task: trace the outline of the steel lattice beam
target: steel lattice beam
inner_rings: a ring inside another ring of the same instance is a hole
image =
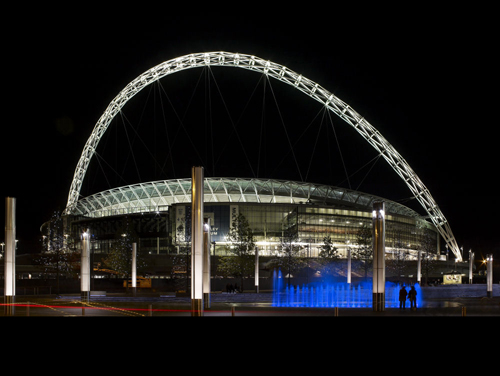
[[[214,66],[237,67],[262,73],[294,87],[322,104],[357,130],[366,141],[376,149],[396,172],[405,182],[414,196],[428,213],[431,220],[459,261],[463,258],[448,222],[428,190],[417,175],[403,158],[378,131],[352,108],[323,87],[301,75],[279,64],[250,55],[220,51],[190,54],[166,61],[148,70],[129,83],[110,103],[96,124],[86,144],[76,167],[67,202],[67,210],[78,202],[81,186],[89,163],[102,136],[107,129],[112,120],[124,106],[126,102],[148,85],[168,75],[187,69],[208,66]]]

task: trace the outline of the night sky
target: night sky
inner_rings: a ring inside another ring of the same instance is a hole
[[[32,9],[30,14],[12,13],[17,25],[4,31],[3,62],[4,88],[8,95],[4,98],[1,153],[2,167],[0,212],[4,213],[4,196],[17,197],[17,235],[20,254],[38,251],[39,226],[56,210],[64,208],[73,174],[83,147],[95,124],[109,103],[129,82],[148,69],[164,61],[190,53],[220,50],[254,55],[283,65],[318,83],[350,105],[385,136],[407,161],[428,188],[448,220],[460,246],[476,251],[476,260],[493,251],[500,258],[500,242],[497,237],[499,204],[497,189],[498,156],[496,152],[496,93],[495,44],[490,15],[493,9],[388,9],[327,11],[320,7],[313,10],[297,9],[285,14],[271,11],[225,12],[212,8],[187,16],[180,12],[147,10],[154,15],[145,17],[145,8],[130,9],[130,13],[91,17],[89,10]],[[385,161],[381,160],[359,190],[403,202],[411,194]],[[339,119],[335,123],[344,156],[351,161],[350,170],[376,155],[373,149],[345,123]],[[197,162],[185,157],[164,177],[156,170],[151,172],[152,178],[189,177],[190,164]],[[308,181],[332,184],[336,181],[320,171],[324,163],[316,163]],[[232,70],[220,83],[240,77],[242,87],[255,84],[242,70]],[[234,167],[245,161],[217,165],[215,176],[235,175]],[[299,179],[285,176],[293,169],[286,163],[272,177]],[[96,172],[89,193],[96,193],[102,182]],[[166,80],[163,87],[178,88],[183,75],[171,83]],[[258,175],[270,174],[276,167],[263,167]],[[118,143],[109,128],[109,145]],[[281,110],[286,113],[287,99],[280,99]],[[161,150],[159,138],[155,137],[153,150]],[[291,89],[290,103],[295,103],[298,94]],[[265,158],[275,161],[271,147]],[[293,115],[298,123],[310,118]],[[191,69],[191,81],[201,74]],[[302,93],[300,103],[312,103]],[[252,177],[242,167],[241,176]],[[289,120],[290,129],[300,127]],[[130,116],[137,113],[131,103]],[[407,203],[418,210],[414,200]],[[285,89],[279,98],[288,98]],[[2,213],[0,225],[4,229],[4,217]],[[281,85],[275,80],[272,87]]]

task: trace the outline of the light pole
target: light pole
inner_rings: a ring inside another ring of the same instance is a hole
[[[493,281],[493,256],[492,254],[488,254],[486,259],[487,267],[487,297],[490,298],[492,297]]]
[[[10,197],[6,197],[5,202],[5,246],[4,263],[4,300],[6,312],[8,314],[14,314],[14,306],[11,304],[15,303],[16,281],[16,239],[16,198]]]
[[[473,282],[473,268],[474,258],[474,254],[470,248],[469,253],[469,284],[472,284]]]
[[[255,287],[255,292],[258,293],[259,293],[259,250],[257,246],[255,246],[255,264],[254,277],[255,283],[254,281]]]
[[[385,311],[385,206],[384,202],[375,202],[373,205],[373,215],[372,217],[373,223],[372,231],[373,239],[373,311]]]
[[[90,235],[87,229],[82,235],[81,264],[80,276],[81,282],[81,300],[87,302],[89,301],[90,293]]]
[[[191,215],[191,225],[192,229],[191,234],[191,300],[192,316],[203,316],[203,266],[204,262],[203,257],[204,244],[203,227],[204,209],[203,205],[204,199],[204,171],[203,167],[192,167],[191,195],[191,202],[192,206]]]

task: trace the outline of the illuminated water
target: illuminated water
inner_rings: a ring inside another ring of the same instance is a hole
[[[273,301],[272,305],[278,307],[346,307],[355,308],[372,307],[373,291],[372,282],[366,282],[355,285],[339,282],[302,285],[302,287],[284,286],[281,271],[275,271],[273,277]],[[385,289],[385,307],[389,308],[394,307],[399,307],[399,292],[402,287],[398,284],[386,282]],[[422,292],[420,287],[417,283],[414,288],[417,292],[417,307],[422,307]],[[406,308],[411,307],[408,298],[406,302]],[[410,291],[410,287],[406,286],[407,293]]]

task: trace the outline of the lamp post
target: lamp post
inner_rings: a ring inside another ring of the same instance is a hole
[[[373,224],[372,230],[373,240],[373,311],[385,311],[385,206],[384,202],[374,202],[372,216]]]
[[[133,241],[132,246],[132,263],[131,278],[132,290],[133,296],[136,296],[137,290],[137,243]]]
[[[347,239],[347,283],[350,284],[351,284],[351,261],[351,250],[349,246],[348,247],[349,242]]]
[[[417,282],[420,286],[421,284],[421,270],[422,254],[422,250],[418,250],[417,270]]]
[[[486,259],[487,267],[487,297],[490,298],[492,297],[493,283],[493,256],[492,254],[488,254]]]
[[[204,195],[204,174],[203,167],[192,167],[191,193],[192,213],[191,224],[192,228],[191,235],[191,307],[192,316],[203,316],[203,245],[204,241],[203,234],[203,225],[204,209],[203,205]]]
[[[255,292],[258,293],[259,293],[259,250],[257,246],[255,246],[255,266],[254,277],[255,283],[254,281],[255,287]]]
[[[204,218],[203,235],[203,292],[204,308],[209,309],[211,301],[210,297],[211,289],[211,263],[210,256],[211,234],[210,232],[211,228],[211,223],[210,218]]]
[[[474,258],[474,254],[470,248],[469,253],[469,284],[472,284],[473,282],[473,268]]]
[[[15,301],[16,283],[15,277],[16,263],[16,199],[12,197],[6,197],[5,204],[5,244],[4,267],[4,299],[6,314],[10,315],[14,313],[14,306],[12,305]]]
[[[81,264],[80,278],[81,280],[81,300],[87,302],[89,301],[90,293],[90,235],[87,229],[82,235]]]

